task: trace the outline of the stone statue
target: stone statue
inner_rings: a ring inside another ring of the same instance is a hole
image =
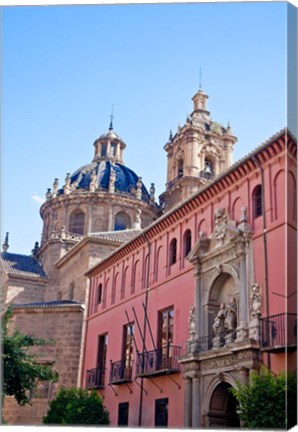
[[[141,209],[137,209],[135,215],[134,229],[141,229]]]
[[[215,337],[213,339],[213,347],[216,348],[222,347],[225,343],[225,338],[224,340],[225,332],[225,328],[226,308],[225,303],[220,303],[220,308],[214,320],[213,327],[212,326]]]
[[[154,204],[155,202],[155,187],[154,183],[151,183],[150,192],[150,204]]]
[[[58,189],[59,185],[58,178],[55,178],[54,180],[53,187],[52,198],[55,198],[56,197],[58,193]]]
[[[188,327],[189,337],[191,340],[195,339],[195,307],[193,306],[192,305],[189,309]]]
[[[225,303],[221,303],[220,306],[220,308],[214,320],[213,326],[213,330],[215,335],[219,335],[219,334],[224,332],[225,328],[224,322],[226,317],[226,308]]]
[[[250,308],[251,318],[255,318],[261,315],[262,311],[261,291],[260,285],[257,283],[253,283],[251,287],[250,300]]]
[[[225,322],[225,328],[227,332],[227,334],[225,338],[226,342],[233,342],[236,338],[237,318],[237,309],[236,300],[233,296],[230,302],[227,307]]]
[[[52,198],[51,189],[52,188],[48,188],[46,194],[46,200],[48,201]]]
[[[142,199],[142,178],[140,177],[139,176],[137,184],[136,197],[138,199]]]
[[[70,173],[67,173],[65,180],[64,193],[65,195],[70,194],[71,190],[70,182],[71,183]]]

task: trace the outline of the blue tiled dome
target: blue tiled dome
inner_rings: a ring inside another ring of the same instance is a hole
[[[122,164],[114,163],[108,160],[103,161],[93,162],[78,169],[70,177],[71,181],[70,184],[72,185],[76,182],[76,190],[84,190],[88,191],[90,185],[92,172],[95,171],[97,178],[96,190],[108,192],[109,183],[111,168],[111,166],[116,175],[115,184],[115,193],[124,193],[134,195],[134,193],[137,188],[138,177],[136,173]],[[142,185],[142,200],[149,202],[150,195],[144,185]],[[59,189],[59,194],[63,194],[63,189]]]

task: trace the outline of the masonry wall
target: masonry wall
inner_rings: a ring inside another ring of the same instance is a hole
[[[4,418],[7,423],[16,425],[19,424],[42,424],[42,417],[46,414],[48,407],[48,400],[54,397],[60,387],[76,387],[79,360],[82,326],[83,310],[81,306],[74,307],[36,308],[19,308],[15,309],[14,322],[14,327],[19,328],[22,332],[36,337],[54,341],[54,343],[38,348],[38,360],[47,364],[52,364],[54,369],[59,373],[59,382],[53,383],[47,398],[32,399],[32,405],[23,407],[17,405],[13,397],[5,398],[3,413]]]

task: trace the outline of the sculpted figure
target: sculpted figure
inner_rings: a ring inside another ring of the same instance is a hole
[[[141,199],[142,197],[142,178],[140,177],[139,176],[137,184],[136,197],[137,199]]]
[[[195,307],[193,306],[192,305],[189,309],[188,327],[189,335],[189,339],[194,339],[195,337]]]
[[[225,338],[227,343],[228,342],[233,342],[236,338],[237,318],[237,310],[236,299],[233,297],[230,302],[227,308],[227,312],[225,320],[225,329],[227,330],[227,334]]]
[[[254,318],[261,315],[262,310],[261,293],[261,289],[259,284],[258,283],[254,283],[251,287],[250,302],[250,307],[251,317]]]
[[[225,328],[224,323],[226,315],[226,310],[225,303],[221,303],[220,308],[214,320],[213,326],[213,330],[215,335],[219,335],[219,334],[224,332]]]

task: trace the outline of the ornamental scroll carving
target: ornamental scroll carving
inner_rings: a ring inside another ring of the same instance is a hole
[[[225,209],[221,208],[217,209],[216,209],[215,213],[214,222],[215,227],[213,235],[214,235],[215,239],[221,242],[223,242],[226,236],[227,232],[227,221],[228,223],[227,215],[225,211]]]
[[[252,319],[253,319],[260,316],[262,311],[262,306],[261,289],[260,285],[257,283],[253,283],[251,287],[250,298],[250,314]]]

